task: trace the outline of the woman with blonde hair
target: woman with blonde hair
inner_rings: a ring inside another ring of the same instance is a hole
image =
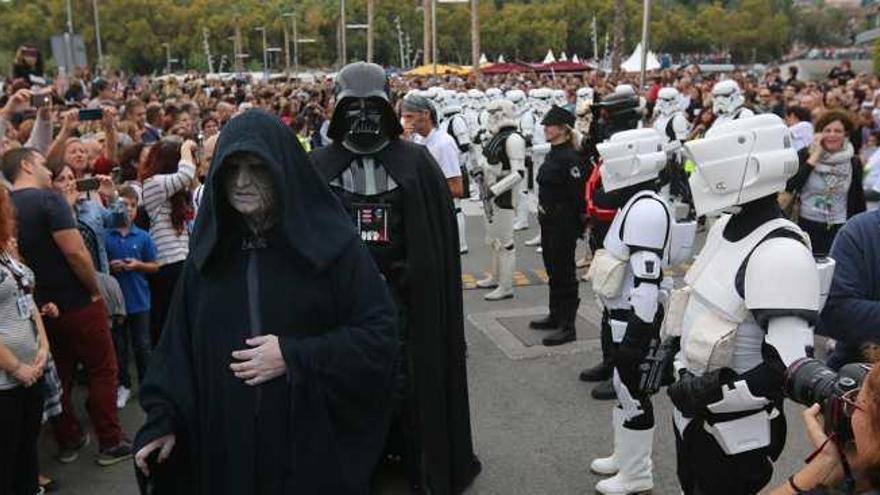
[[[33,300],[34,273],[18,260],[14,245],[15,223],[12,202],[6,187],[0,187],[0,423],[4,427],[3,440],[0,444],[0,493],[21,494],[39,493],[37,441],[43,414],[44,392],[42,379],[49,356],[49,344],[40,314]]]

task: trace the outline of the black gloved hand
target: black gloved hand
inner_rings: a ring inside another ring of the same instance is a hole
[[[667,393],[675,406],[685,417],[695,417],[703,413],[708,405],[723,399],[722,385],[734,377],[734,372],[727,367],[698,376],[686,370],[679,371],[679,379],[667,388]]]

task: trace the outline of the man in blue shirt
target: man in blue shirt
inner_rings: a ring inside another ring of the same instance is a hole
[[[128,214],[128,224],[122,227],[105,231],[106,248],[111,271],[118,281],[126,303],[127,315],[126,322],[113,330],[113,338],[117,356],[119,387],[117,393],[117,406],[123,409],[130,395],[131,381],[128,371],[129,339],[134,349],[135,359],[139,381],[143,380],[151,351],[150,326],[150,295],[149,286],[145,274],[158,272],[159,267],[155,245],[149,234],[133,224],[138,212],[138,197],[136,191],[127,186],[120,188],[119,197],[125,203]]]
[[[831,368],[836,369],[847,363],[864,361],[863,348],[867,345],[880,344],[880,248],[880,209],[854,215],[840,231],[833,244],[830,256],[837,262],[828,299],[821,316],[822,333],[837,340],[837,345],[828,363]]]

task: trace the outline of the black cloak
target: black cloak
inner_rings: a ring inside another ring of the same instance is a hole
[[[148,418],[135,439],[135,451],[160,435],[175,432],[177,441],[171,457],[152,471],[153,494],[367,494],[370,476],[381,454],[390,416],[393,366],[398,350],[393,301],[366,248],[360,243],[342,206],[311,166],[292,131],[274,116],[254,110],[230,120],[220,135],[191,244],[191,251],[172,301],[160,343],[153,355],[139,398]],[[257,154],[272,170],[279,202],[280,224],[256,241],[226,202],[219,177],[225,158],[241,150]],[[289,373],[256,387],[246,385],[229,370],[232,350],[243,349],[251,333],[277,334]],[[245,279],[255,266],[257,276]]]
[[[458,232],[452,198],[446,181],[438,165],[425,147],[394,138],[387,146],[374,155],[403,190],[407,262],[409,276],[407,317],[411,402],[419,418],[416,430],[431,493],[439,495],[461,493],[482,469],[473,451],[469,405],[462,300],[462,290]],[[337,143],[311,152],[312,161],[328,183],[349,166],[356,155]]]

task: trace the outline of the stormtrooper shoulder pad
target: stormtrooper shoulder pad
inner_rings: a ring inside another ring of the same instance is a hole
[[[750,310],[763,312],[765,317],[758,324],[766,324],[766,319],[776,316],[803,316],[813,320],[819,308],[820,296],[819,272],[811,252],[807,246],[795,239],[787,237],[776,237],[766,240],[757,246],[747,261],[743,288],[746,307]]]
[[[512,160],[524,160],[526,156],[526,141],[519,133],[512,133],[507,139],[505,145],[505,150],[509,159]]]
[[[652,196],[643,196],[636,199],[628,208],[622,224],[620,233],[622,242],[635,251],[639,248],[660,252],[664,250],[668,240],[670,225],[670,214],[666,207],[660,199]]]

